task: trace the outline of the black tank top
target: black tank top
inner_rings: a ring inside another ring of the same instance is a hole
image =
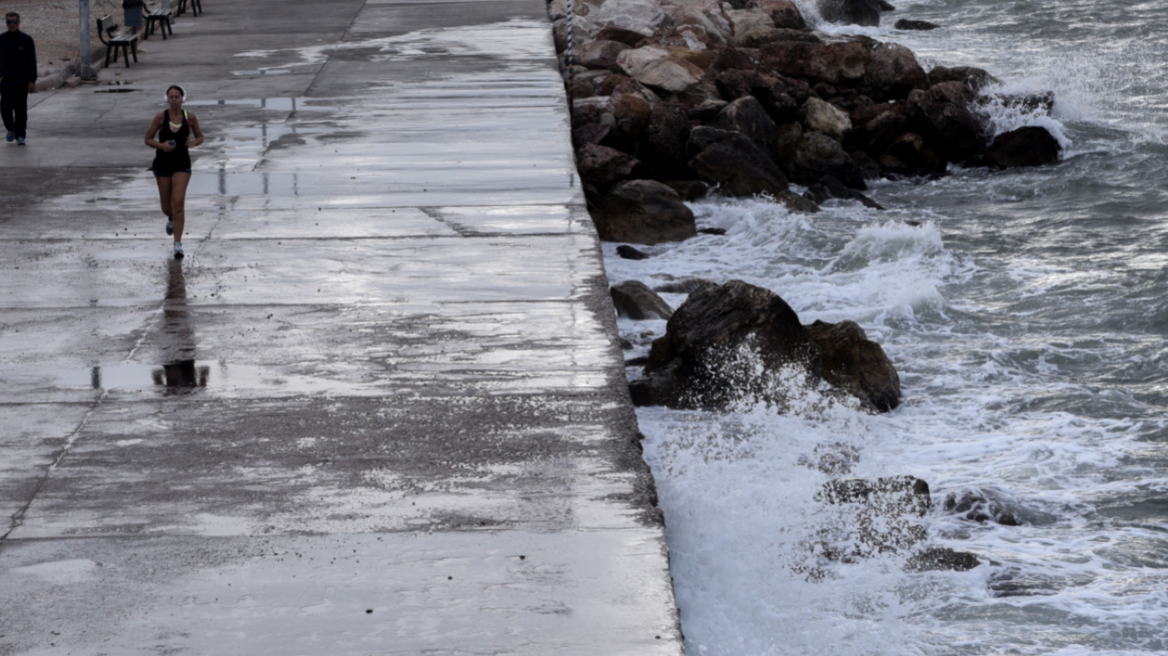
[[[157,171],[169,173],[191,169],[191,161],[188,148],[186,144],[190,134],[190,130],[186,110],[183,110],[181,127],[176,131],[172,130],[169,115],[169,109],[164,114],[164,120],[158,131],[156,140],[163,143],[174,140],[176,147],[170,154],[160,150],[156,150],[156,154],[152,168]]]

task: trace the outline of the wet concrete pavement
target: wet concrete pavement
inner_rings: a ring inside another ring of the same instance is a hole
[[[566,108],[542,0],[447,2],[254,0],[243,4],[207,1],[205,15],[180,19],[173,40],[145,42],[138,66],[101,71],[101,84],[32,96],[28,147],[0,147],[0,516],[0,654],[678,654],[681,650],[662,531],[653,504],[652,482],[639,456],[599,251],[574,173]],[[187,206],[186,261],[172,261],[143,136],[170,83],[182,84],[209,140],[199,148]]]

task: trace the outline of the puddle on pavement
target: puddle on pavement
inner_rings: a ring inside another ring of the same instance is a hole
[[[58,387],[68,389],[90,389],[128,393],[148,393],[166,396],[207,392],[219,395],[236,396],[243,392],[258,392],[282,394],[369,394],[372,386],[355,384],[303,375],[289,375],[281,368],[252,365],[229,364],[222,361],[183,360],[157,365],[129,362],[95,366],[88,369],[60,372],[57,377]]]
[[[273,75],[283,75],[292,73],[291,69],[254,69],[250,70],[242,70],[232,71],[231,75],[238,76],[250,76]]]
[[[111,89],[104,89],[94,90],[94,93],[128,93],[142,91],[141,89],[127,88],[115,88]]]

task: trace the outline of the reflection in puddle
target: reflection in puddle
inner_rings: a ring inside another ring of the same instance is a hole
[[[252,70],[244,70],[232,71],[232,75],[238,76],[278,75],[289,74],[293,71],[287,69],[254,69]]]
[[[163,318],[154,340],[159,348],[159,359],[164,363],[161,368],[152,371],[151,378],[155,385],[167,388],[168,393],[196,390],[207,386],[209,366],[195,367],[196,346],[194,327],[191,315],[187,307],[186,282],[181,260],[172,260],[169,264],[166,296],[163,305]]]

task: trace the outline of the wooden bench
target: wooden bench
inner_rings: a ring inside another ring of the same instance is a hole
[[[174,11],[170,6],[170,0],[163,0],[157,9],[147,10],[144,14],[146,21],[146,28],[143,36],[143,40],[148,39],[151,34],[153,34],[156,28],[160,29],[163,39],[166,40],[168,30],[173,36],[172,17]]]
[[[190,0],[190,6],[193,16],[197,16],[202,13],[201,0]],[[185,13],[188,5],[188,0],[178,0],[178,6],[177,15],[181,15]]]
[[[119,49],[124,57],[126,69],[130,67],[129,60],[132,52],[134,62],[138,62],[136,49],[139,37],[135,35],[118,34],[119,26],[113,23],[112,16],[108,15],[97,19],[97,26],[100,40],[107,49],[106,53],[105,66],[109,68],[112,53],[114,63],[118,58]]]

